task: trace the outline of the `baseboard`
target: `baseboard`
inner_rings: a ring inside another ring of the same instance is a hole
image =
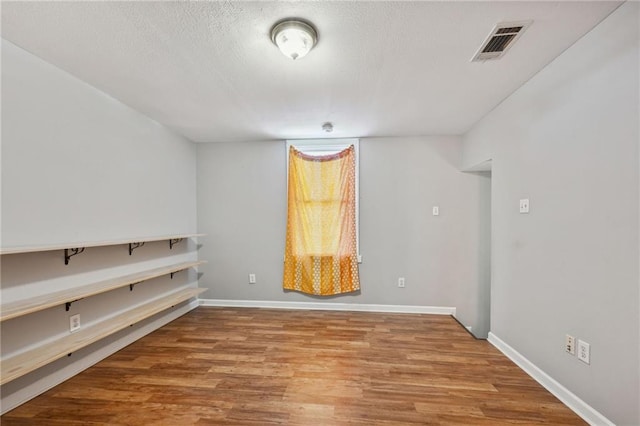
[[[209,299],[200,299],[200,305],[204,306],[227,307],[249,307],[260,308],[283,309],[320,310],[345,311],[372,312],[397,313],[412,313],[446,315],[456,315],[456,307],[417,306],[407,305],[360,304],[346,303],[318,302],[293,302],[271,301],[241,300]]]
[[[584,420],[591,425],[606,426],[614,426],[616,425],[555,380],[514,349],[491,332],[489,332],[488,341],[534,379],[566,405]]]
[[[0,406],[0,414],[4,414],[76,375],[139,339],[192,310],[199,306],[198,301],[194,300],[169,312],[154,319],[137,324],[126,330],[127,334],[116,339],[101,347],[95,348],[91,345],[76,352],[77,360],[69,363],[66,358],[55,361],[27,375],[2,385],[2,396]],[[33,375],[37,375],[34,379]]]

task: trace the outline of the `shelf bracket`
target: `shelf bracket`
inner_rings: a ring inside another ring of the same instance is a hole
[[[137,248],[141,247],[146,243],[144,242],[137,242],[135,243],[129,243],[129,255],[132,255],[133,251]]]
[[[80,300],[82,300],[82,298],[80,299],[78,299],[71,301],[65,303],[65,310],[68,311],[70,310],[71,304]]]
[[[182,241],[184,239],[182,238],[176,238],[175,239],[171,239],[169,240],[169,244],[170,250],[176,244]]]
[[[133,291],[134,286],[141,283],[142,282],[137,282],[129,284],[129,287],[130,291]]]
[[[176,271],[170,273],[170,278],[173,279],[174,274],[175,274],[182,271],[183,269]]]
[[[72,257],[83,252],[86,249],[83,247],[81,248],[74,248],[64,249],[65,257],[65,265],[68,265],[71,257]]]

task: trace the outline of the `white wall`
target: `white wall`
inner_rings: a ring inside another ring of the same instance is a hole
[[[639,79],[639,3],[627,2],[478,123],[464,138],[464,162],[466,167],[492,158],[493,200],[493,265],[491,327],[493,333],[588,404],[619,425],[640,425],[639,280]],[[586,365],[564,352],[564,340],[567,333],[591,343],[591,365]],[[518,214],[518,200],[522,198],[530,198],[531,213],[527,215]]]
[[[114,239],[194,231],[196,226],[195,199],[195,148],[191,142],[170,132],[166,128],[51,65],[3,40],[2,45],[2,246]]]
[[[360,143],[360,249],[363,259],[360,269],[362,289],[359,293],[327,298],[313,297],[281,289],[286,219],[286,164],[284,141],[202,144],[197,147],[198,229],[208,235],[199,255],[210,262],[201,269],[205,272],[201,285],[211,289],[202,297],[213,299],[300,302],[323,302],[365,304],[439,306],[456,306],[458,316],[465,325],[475,326],[478,322],[478,217],[481,211],[477,194],[482,183],[480,176],[460,172],[461,144],[456,137],[362,139]],[[248,273],[257,274],[257,285],[248,284]],[[406,288],[397,288],[398,277],[406,277]],[[440,206],[440,217],[431,216],[431,207]]]
[[[2,199],[2,247],[68,243],[71,248],[75,242],[119,239],[196,232],[195,145],[126,106],[2,39]],[[65,267],[62,250],[2,256],[1,298],[4,303],[147,269],[197,258],[193,242],[181,243],[170,251],[166,241],[145,244],[129,257],[127,245],[88,248]],[[182,287],[196,285],[196,273],[178,273],[172,281],[167,275],[138,285],[131,291],[124,288],[74,303],[68,313],[62,306],[2,322],[2,355],[18,352],[52,337],[69,334],[69,315],[80,313],[84,326],[103,320],[117,312]],[[2,408],[3,412],[53,386],[197,305],[184,303],[95,344],[2,386]]]

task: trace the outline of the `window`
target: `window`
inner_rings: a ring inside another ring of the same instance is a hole
[[[353,145],[355,150],[355,200],[356,222],[356,244],[358,256],[358,262],[361,261],[359,246],[359,139],[355,138],[347,138],[343,139],[321,139],[289,140],[286,141],[286,152],[287,172],[289,165],[289,149],[292,145],[299,151],[310,156],[321,156],[335,154]],[[287,174],[287,192],[288,190],[288,172]]]
[[[326,141],[287,141],[287,154],[288,174],[287,193],[288,207],[283,288],[316,295],[332,295],[356,291],[360,288],[358,270],[358,243],[359,237],[357,216],[358,184],[357,156],[358,140],[347,139]]]

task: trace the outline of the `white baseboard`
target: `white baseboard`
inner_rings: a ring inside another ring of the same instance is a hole
[[[591,425],[604,426],[614,426],[616,425],[555,380],[514,349],[491,332],[489,332],[488,341],[534,379],[566,405],[584,420]]]
[[[19,378],[2,386],[2,395],[0,403],[0,414],[3,414],[32,399],[76,375],[139,339],[192,310],[199,306],[198,301],[194,300],[187,304],[162,315],[150,321],[146,321],[133,326],[126,335],[101,347],[94,349],[91,345],[74,353],[80,357],[73,362],[64,358],[44,366],[28,375]]]
[[[294,302],[272,301],[240,300],[208,299],[200,299],[200,305],[204,306],[227,307],[249,307],[260,308],[283,309],[321,310],[344,311],[374,312],[395,313],[412,313],[446,315],[456,315],[456,307],[417,306],[407,305],[358,304],[348,303],[316,302]]]

